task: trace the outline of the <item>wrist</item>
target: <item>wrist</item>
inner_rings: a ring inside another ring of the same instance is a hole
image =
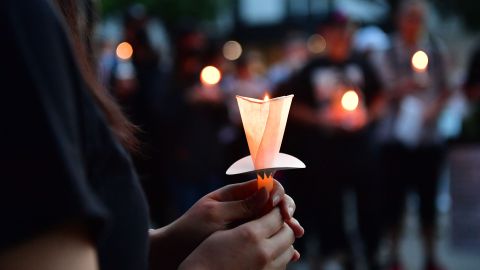
[[[212,268],[208,267],[207,262],[202,259],[197,256],[195,256],[196,258],[189,256],[179,265],[178,270],[212,270]]]
[[[151,231],[150,236],[150,261],[151,269],[177,269],[179,266],[189,255],[208,235],[204,236],[201,229],[196,226],[197,225],[201,226],[202,224],[193,223],[184,215],[167,226]]]

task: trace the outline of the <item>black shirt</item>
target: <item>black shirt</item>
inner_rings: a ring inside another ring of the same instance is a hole
[[[62,20],[51,2],[44,0],[6,0],[0,2],[0,17],[2,64],[0,75],[2,88],[0,102],[1,139],[0,144],[0,253],[31,238],[69,222],[80,222],[88,226],[95,240],[101,269],[147,269],[148,221],[146,204],[129,156],[113,135],[102,112],[97,106],[78,70]]]

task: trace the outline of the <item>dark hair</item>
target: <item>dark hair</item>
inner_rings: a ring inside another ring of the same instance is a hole
[[[102,86],[97,77],[96,73],[94,51],[91,38],[96,18],[95,6],[92,0],[84,0],[80,1],[74,0],[55,0],[67,24],[72,43],[72,47],[81,73],[91,93],[106,116],[111,128],[116,136],[126,149],[135,153],[138,149],[138,141],[134,133],[139,129],[126,118],[121,109],[107,90]]]

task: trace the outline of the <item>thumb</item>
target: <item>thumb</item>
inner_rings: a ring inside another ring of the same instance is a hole
[[[219,210],[220,214],[223,218],[226,224],[234,224],[243,221],[249,220],[257,216],[262,210],[268,201],[269,197],[268,191],[264,187],[262,189],[256,192],[251,196],[245,199],[241,200],[224,202],[220,202]]]

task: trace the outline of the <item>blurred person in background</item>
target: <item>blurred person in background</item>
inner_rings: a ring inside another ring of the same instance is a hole
[[[282,53],[282,58],[276,63],[271,66],[268,71],[267,76],[273,89],[274,88],[285,80],[289,78],[292,74],[302,68],[308,59],[308,52],[305,38],[298,34],[291,34],[284,43]]]
[[[381,158],[385,188],[384,215],[391,242],[391,252],[390,269],[403,269],[399,259],[399,242],[405,209],[407,192],[413,189],[419,196],[419,211],[426,255],[424,269],[432,270],[441,269],[438,265],[435,256],[436,216],[436,199],[438,186],[444,155],[444,143],[438,131],[438,119],[450,94],[445,50],[440,42],[428,32],[426,25],[427,7],[424,1],[407,0],[400,3],[396,20],[398,31],[391,36],[391,48],[385,51],[377,66],[385,84],[385,94],[387,101],[386,111],[379,129],[379,139],[382,144]]]
[[[7,128],[1,143],[3,180],[0,195],[1,234],[0,241],[0,269],[64,269],[101,270],[186,269],[284,269],[288,263],[300,257],[292,245],[295,237],[303,234],[303,229],[292,216],[296,206],[277,181],[271,195],[264,189],[258,190],[256,181],[224,187],[205,196],[180,218],[166,227],[149,231],[147,206],[128,152],[137,150],[138,143],[134,136],[135,128],[125,117],[106,91],[97,80],[90,38],[92,21],[93,1],[60,0],[56,1],[36,0],[17,1],[7,0],[0,2],[0,30],[5,38],[1,45],[2,51],[8,51],[5,61],[10,65],[0,73],[2,82],[11,89],[5,92],[1,100],[1,120]],[[259,214],[267,206],[270,210],[265,215]]]
[[[141,148],[142,155],[134,156],[134,163],[142,184],[146,190],[153,222],[157,224],[163,224],[169,219],[167,211],[163,206],[173,199],[169,194],[166,181],[170,166],[170,159],[173,149],[170,142],[174,140],[174,135],[163,131],[172,129],[172,115],[169,111],[173,108],[169,102],[171,90],[168,71],[162,61],[162,56],[152,41],[151,20],[143,6],[138,3],[127,8],[123,19],[124,33],[124,41],[132,47],[131,59],[123,59],[117,58],[115,69],[124,69],[128,66],[132,66],[131,75],[125,77],[121,70],[113,74],[113,83],[112,87],[113,93],[132,122],[142,130],[138,136],[142,143]]]
[[[467,74],[463,88],[466,97],[469,103],[469,110],[462,124],[462,129],[459,138],[463,142],[476,143],[480,142],[480,46],[477,45],[473,53],[468,67]]]
[[[292,105],[290,123],[287,132],[285,144],[286,151],[299,157],[310,165],[308,170],[296,174],[301,181],[286,182],[291,190],[298,196],[298,204],[310,208],[309,212],[298,212],[304,219],[306,226],[313,236],[317,236],[320,243],[320,251],[313,256],[323,258],[325,269],[340,269],[353,269],[350,244],[345,229],[344,196],[347,188],[354,188],[357,192],[357,201],[361,230],[369,250],[375,250],[369,243],[376,243],[378,227],[376,221],[378,206],[375,202],[376,188],[372,170],[375,162],[371,147],[371,126],[375,119],[380,90],[379,80],[368,62],[352,50],[352,37],[355,27],[346,15],[339,11],[330,13],[320,28],[320,34],[326,39],[326,52],[310,61],[287,81],[278,87],[278,95],[293,92],[295,101]],[[347,93],[347,101],[343,100]]]

